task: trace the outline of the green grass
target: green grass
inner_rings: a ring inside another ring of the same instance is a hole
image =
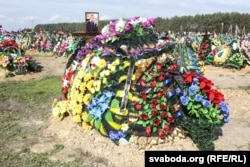
[[[4,167],[74,167],[81,166],[78,164],[82,164],[84,159],[79,155],[75,156],[75,161],[67,163],[56,161],[56,162],[49,159],[48,157],[58,152],[65,147],[62,145],[55,145],[53,149],[45,153],[35,153],[30,151],[28,144],[21,144],[28,138],[33,136],[35,137],[39,136],[43,127],[36,125],[25,125],[21,124],[26,120],[33,119],[39,116],[39,119],[47,119],[46,117],[51,114],[50,110],[52,102],[51,99],[61,96],[61,77],[49,76],[51,77],[46,77],[40,80],[33,80],[18,82],[0,83],[0,102],[1,100],[0,109],[0,132],[1,136],[0,143],[0,166]],[[8,104],[12,105],[14,104],[18,105],[11,108]],[[12,143],[18,143],[20,147],[17,147]]]
[[[5,83],[1,83],[0,86],[0,101],[2,101],[14,99],[20,102],[25,102],[34,103],[43,102],[47,101],[50,96],[54,96],[60,94],[61,90],[61,77],[57,77],[51,76],[50,77],[46,77],[40,80],[32,80],[19,82]]]

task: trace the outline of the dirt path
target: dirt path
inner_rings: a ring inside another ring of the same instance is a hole
[[[117,146],[109,139],[102,136],[94,130],[84,130],[79,126],[74,123],[68,118],[66,118],[62,121],[57,120],[51,116],[48,122],[39,122],[42,124],[48,124],[48,127],[43,131],[41,135],[31,142],[29,146],[32,151],[41,153],[52,149],[53,145],[58,144],[64,145],[64,149],[50,158],[54,160],[71,161],[75,158],[69,155],[80,155],[84,158],[86,158],[86,166],[109,166],[140,167],[144,166],[144,151],[139,149],[132,145],[127,145]],[[207,66],[205,76],[214,82],[215,86],[224,94],[231,110],[230,122],[222,127],[224,135],[215,141],[216,150],[250,150],[250,113],[248,104],[250,100],[250,68],[249,66],[241,70],[225,69],[218,67]],[[27,74],[24,76],[17,76],[10,78],[4,78],[4,71],[0,71],[0,82],[7,81],[15,81],[40,78],[40,77],[48,75],[62,75],[64,71],[67,58],[62,57],[56,58],[51,56],[35,57],[35,58],[43,67],[43,71],[39,73]],[[153,146],[150,150],[197,150],[197,148],[190,138],[184,139],[176,139],[172,142]],[[239,89],[239,87],[248,87],[248,89]]]

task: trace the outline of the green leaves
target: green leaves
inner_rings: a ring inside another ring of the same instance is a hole
[[[213,124],[217,124],[221,122],[219,115],[220,115],[220,110],[215,107],[217,106],[212,105],[208,108],[204,107],[201,103],[196,101],[191,97],[189,98],[189,102],[187,106],[188,114],[191,116],[198,118],[205,118],[208,122]]]
[[[142,125],[144,127],[148,127],[146,126],[152,124],[152,120],[142,121],[144,120],[138,120],[137,123],[138,124]]]
[[[94,125],[95,123],[95,128],[98,129],[100,128],[101,123],[101,119],[96,119]]]
[[[92,114],[88,114],[88,115],[85,121],[88,122],[89,122],[93,119],[94,119],[93,115]]]

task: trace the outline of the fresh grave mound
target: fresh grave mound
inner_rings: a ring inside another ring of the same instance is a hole
[[[72,120],[80,125],[85,129],[95,129],[99,131],[101,135],[108,137],[117,144],[131,143],[139,145],[139,148],[146,148],[146,145],[150,145],[149,140],[155,144],[162,143],[176,136],[184,137],[188,134],[197,145],[200,150],[214,150],[214,146],[213,142],[219,134],[215,134],[223,124],[229,121],[229,109],[222,93],[213,88],[213,83],[203,76],[197,57],[185,43],[178,43],[168,39],[158,39],[157,34],[154,30],[155,23],[155,19],[149,19],[138,17],[134,18],[122,19],[112,22],[104,27],[101,34],[96,36],[88,43],[84,40],[79,43],[75,52],[69,60],[64,74],[62,80],[62,86],[63,98],[59,98],[55,99],[52,105],[52,111],[54,116],[61,119],[66,116],[70,116]],[[140,138],[148,138],[147,142],[140,143]],[[158,141],[151,140],[153,138]]]

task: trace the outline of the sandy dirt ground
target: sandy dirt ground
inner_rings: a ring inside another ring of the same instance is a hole
[[[29,126],[33,124],[38,124],[40,125],[47,124],[47,128],[43,129],[40,136],[34,137],[31,139],[27,139],[27,146],[33,151],[39,153],[45,152],[52,149],[54,144],[60,144],[64,145],[64,149],[49,158],[53,160],[70,161],[74,161],[74,156],[70,155],[80,155],[87,160],[83,166],[101,166],[116,167],[120,166],[127,167],[140,167],[144,166],[144,150],[139,149],[133,145],[125,145],[117,146],[109,139],[102,136],[94,130],[85,130],[67,118],[61,121],[57,120],[51,116],[46,121],[42,120],[33,120]],[[250,150],[250,110],[248,105],[250,101],[250,66],[240,70],[230,69],[225,69],[221,67],[206,66],[206,71],[205,76],[214,82],[216,88],[224,94],[225,98],[229,105],[231,113],[230,114],[230,122],[222,127],[223,133],[215,142],[215,150]],[[63,75],[67,61],[67,58],[63,57],[55,58],[50,55],[37,57],[33,58],[43,66],[42,72],[16,76],[11,78],[5,78],[4,72],[0,70],[0,82],[5,82],[18,81],[30,79],[37,79],[47,75]],[[176,138],[172,141],[166,142],[167,143],[152,146],[149,150],[164,150],[168,151],[175,150],[198,150],[196,146],[189,137],[182,139]],[[48,105],[47,109],[50,113],[50,108]],[[241,89],[245,87],[249,89]]]

